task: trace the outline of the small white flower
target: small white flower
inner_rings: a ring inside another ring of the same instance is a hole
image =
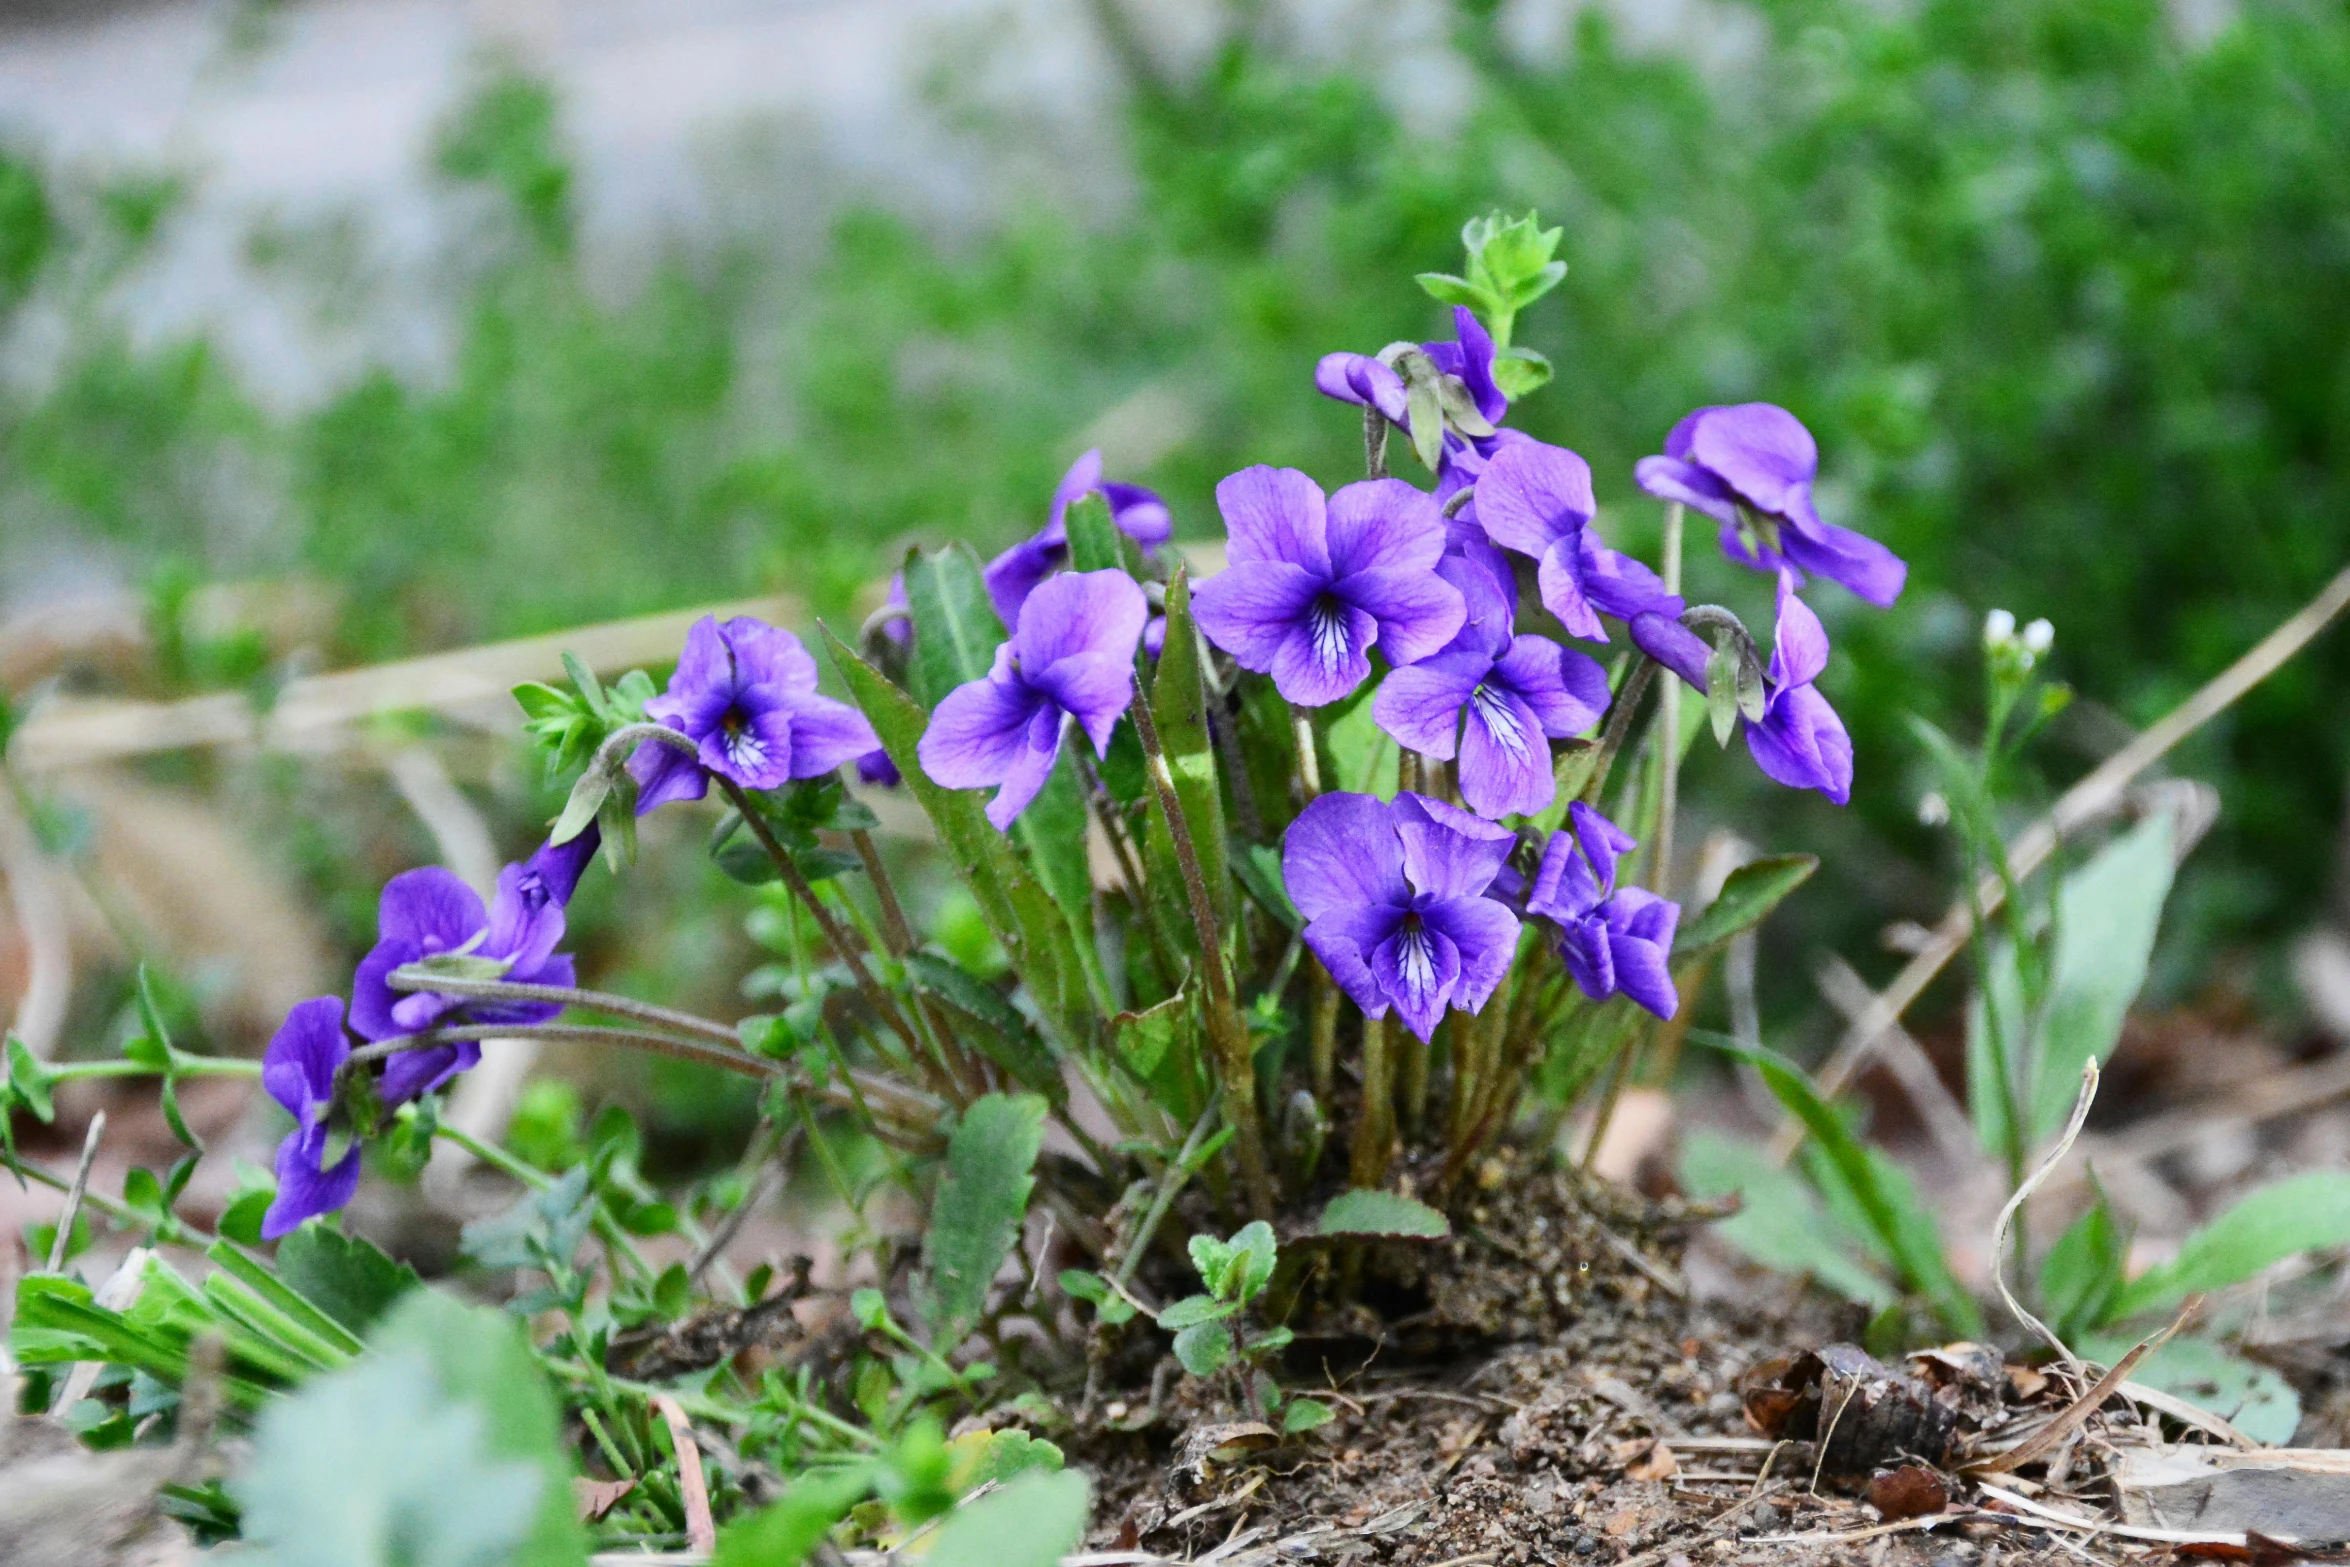
[[[1917,817],[1921,824],[1928,827],[1939,827],[1947,824],[1950,819],[1950,807],[1944,795],[1938,791],[1929,791],[1920,799],[1917,809]]]
[[[2013,641],[2016,630],[2016,621],[2014,615],[2006,609],[1995,608],[1986,615],[1983,628],[1983,641],[1986,649],[1997,650]]]
[[[2052,645],[2054,633],[2052,623],[2043,617],[2032,621],[2023,628],[2021,635],[2022,644],[2026,651],[2036,656],[2044,655]]]

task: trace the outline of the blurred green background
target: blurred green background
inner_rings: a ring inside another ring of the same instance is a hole
[[[1069,11],[1113,74],[1104,155],[1125,172],[1115,200],[1018,196],[952,225],[867,200],[675,237],[622,289],[590,277],[567,105],[531,72],[483,64],[430,150],[435,178],[475,214],[463,264],[437,274],[453,336],[446,375],[359,366],[312,399],[264,396],[203,331],[136,332],[119,309],[189,197],[175,173],[97,175],[21,142],[0,165],[0,303],[11,371],[0,386],[0,530],[95,541],[163,583],[308,574],[339,587],[329,662],[356,662],[777,587],[852,615],[908,537],[968,537],[987,551],[1038,525],[1061,467],[1101,439],[1117,475],[1160,488],[1187,538],[1215,537],[1214,481],[1247,462],[1295,464],[1333,485],[1360,471],[1359,421],[1310,387],[1318,354],[1438,333],[1444,317],[1411,274],[1456,267],[1462,220],[1498,206],[1564,225],[1568,280],[1518,327],[1559,369],[1511,422],[1587,455],[1618,541],[1651,544],[1659,516],[1629,472],[1691,405],[1760,397],[1791,407],[1820,437],[1824,512],[1885,539],[1913,563],[1910,592],[1890,614],[1820,592],[1838,657],[1823,684],[1855,729],[1860,779],[1850,813],[1763,786],[1742,754],[1701,753],[1684,798],[1767,847],[1821,849],[1830,867],[1772,937],[1794,958],[1832,941],[1879,973],[1878,926],[1938,911],[1949,869],[1915,812],[1926,779],[1904,713],[1969,733],[1979,705],[1976,627],[1992,605],[2056,623],[2055,671],[2084,697],[2043,751],[2058,786],[2236,657],[2350,557],[2350,7],[2283,2],[2176,13],[2151,0],[1776,0],[1688,9],[1704,38],[1633,45],[1600,9],[1580,7],[1550,47],[1529,48],[1488,0],[1434,8],[1421,48],[1466,106],[1437,127],[1404,113],[1348,50],[1308,46],[1269,9],[1235,4],[1204,51],[1165,51],[1108,0]],[[2309,652],[2180,753],[2176,768],[2219,785],[2225,813],[2173,903],[2162,981],[2174,998],[2224,971],[2281,991],[2281,946],[2326,898],[2350,764],[2350,639]],[[257,280],[302,279],[348,316],[372,309],[365,274],[335,267],[350,234],[327,225],[254,233],[243,253]],[[1022,129],[948,74],[932,90],[950,125],[980,145]],[[1722,565],[1699,538],[1696,590],[1767,618],[1766,584]],[[176,673],[190,687],[251,677],[233,659]],[[1785,965],[1783,1006],[1808,1004],[1801,962]]]

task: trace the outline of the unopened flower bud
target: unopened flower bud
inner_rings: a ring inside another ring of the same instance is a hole
[[[2044,655],[2053,644],[2053,625],[2045,618],[2038,618],[2023,627],[2021,638],[2024,649],[2035,656]]]
[[[1921,824],[1931,828],[1946,825],[1950,819],[1950,808],[1946,797],[1938,791],[1929,791],[1920,799],[1917,809],[1917,817]]]
[[[1983,642],[1986,649],[1996,651],[2012,643],[2016,633],[2016,621],[2012,613],[2004,609],[1995,608],[1986,614],[1983,629]]]

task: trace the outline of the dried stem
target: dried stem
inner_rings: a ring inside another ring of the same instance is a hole
[[[57,1221],[57,1226],[47,1260],[47,1272],[61,1272],[69,1256],[72,1233],[80,1207],[86,1195],[90,1176],[106,1124],[106,1114],[102,1110],[93,1114],[85,1136],[85,1141],[76,1172]]]
[[[1258,1216],[1270,1217],[1274,1193],[1257,1111],[1255,1069],[1247,1033],[1237,1011],[1213,905],[1182,803],[1174,786],[1147,697],[1139,689],[1130,707],[1145,754],[1147,769],[1183,879],[1199,946],[1199,970],[1206,981],[1209,1021],[1227,1106],[1225,1118],[1233,1131],[1236,1152]]]

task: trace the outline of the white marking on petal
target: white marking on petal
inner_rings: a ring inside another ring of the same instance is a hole
[[[1414,999],[1426,997],[1434,990],[1436,984],[1432,946],[1418,918],[1414,916],[1406,920],[1398,936],[1397,968],[1400,980]]]
[[[1315,659],[1324,671],[1334,674],[1342,668],[1350,651],[1350,636],[1344,606],[1331,595],[1322,595],[1315,600],[1308,612],[1309,627]]]
[[[1528,737],[1516,714],[1500,692],[1482,681],[1471,693],[1470,707],[1495,743],[1512,757],[1522,759],[1528,751]]]

